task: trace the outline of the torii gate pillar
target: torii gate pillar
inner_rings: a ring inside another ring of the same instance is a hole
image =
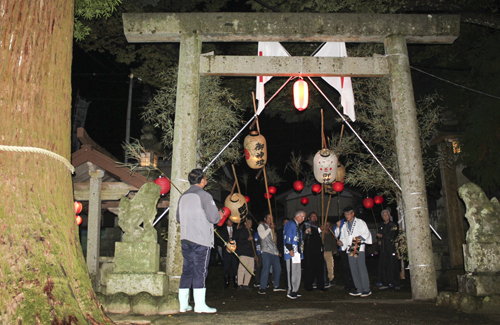
[[[390,72],[390,85],[392,108],[394,124],[400,183],[404,205],[404,215],[406,223],[407,243],[409,259],[410,275],[412,287],[412,299],[417,300],[431,300],[437,298],[437,289],[435,269],[433,258],[431,235],[429,228],[429,217],[421,150],[417,114],[413,91],[406,41],[404,36],[393,35],[388,37],[384,40],[385,50],[388,57]]]
[[[195,32],[191,31],[182,34],[180,42],[179,65],[176,99],[174,134],[172,157],[172,168],[171,179],[182,192],[186,191],[190,186],[187,180],[189,172],[196,167],[196,149],[199,109],[200,59],[202,44],[201,37]],[[170,292],[178,292],[180,277],[182,273],[182,252],[180,242],[180,227],[175,218],[179,199],[181,194],[176,190],[172,190],[170,197],[170,212],[168,233],[167,260],[167,267],[168,287]]]

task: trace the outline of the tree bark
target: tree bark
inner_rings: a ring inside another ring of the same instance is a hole
[[[78,237],[78,233],[73,206],[71,173],[63,163],[47,155],[35,153],[0,151],[0,285],[0,323],[5,324],[108,324],[112,323],[102,312],[92,289]],[[71,73],[73,17],[73,1],[59,0],[31,1],[3,0],[0,4],[0,15],[2,22],[0,29],[0,143],[6,146],[35,147],[47,150],[69,159],[70,151]]]

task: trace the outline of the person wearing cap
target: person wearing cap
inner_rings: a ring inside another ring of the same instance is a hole
[[[178,202],[176,214],[176,219],[180,226],[180,238],[183,260],[183,266],[179,286],[178,296],[180,307],[180,312],[185,312],[193,309],[189,304],[189,293],[191,286],[193,289],[193,294],[195,305],[193,310],[197,313],[214,313],[218,310],[207,306],[205,302],[206,290],[205,281],[206,279],[211,249],[214,245],[214,225],[224,220],[223,212],[219,211],[211,195],[203,190],[207,183],[207,179],[201,169],[193,169],[188,176],[188,180],[191,185],[189,189],[182,194]]]
[[[365,262],[365,246],[372,243],[372,237],[367,225],[362,219],[356,218],[352,207],[349,206],[344,209],[344,214],[346,222],[340,233],[340,237],[337,243],[344,250],[348,253],[348,258],[352,276],[356,290],[355,292],[348,293],[353,296],[357,296],[366,297],[371,295],[371,293],[368,274]],[[353,250],[356,246],[359,248],[359,252],[357,256],[353,254]]]
[[[392,221],[391,210],[389,208],[382,210],[381,215],[384,222],[378,227],[377,237],[378,241],[378,247],[375,253],[379,255],[378,268],[378,283],[376,284],[380,290],[391,288],[398,290],[400,289],[400,285],[398,261],[396,254],[396,248],[394,242],[399,232],[398,225]]]
[[[301,280],[301,261],[303,258],[302,246],[303,248],[303,233],[299,225],[306,219],[306,212],[300,209],[295,212],[293,220],[285,224],[283,236],[284,238],[284,250],[288,281],[289,286],[287,290],[287,297],[291,299],[296,299],[302,295],[298,291]]]

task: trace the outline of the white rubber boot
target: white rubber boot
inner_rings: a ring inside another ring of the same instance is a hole
[[[179,289],[178,296],[180,306],[179,311],[182,313],[193,310],[193,307],[189,305],[189,289],[184,289],[186,288],[182,289]]]
[[[197,313],[215,313],[218,311],[214,308],[208,307],[205,302],[206,288],[201,288],[197,289],[193,289],[193,294],[195,303],[194,310]]]

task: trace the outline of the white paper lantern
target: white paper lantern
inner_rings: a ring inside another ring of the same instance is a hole
[[[338,158],[333,152],[328,149],[323,149],[318,151],[314,157],[313,164],[313,169],[316,180],[320,183],[330,184],[336,180],[337,172],[337,166]]]

